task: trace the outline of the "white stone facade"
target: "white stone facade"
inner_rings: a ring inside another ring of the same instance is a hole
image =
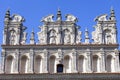
[[[35,35],[34,31],[32,31],[30,40],[30,44],[26,44],[26,38],[27,34],[25,31],[26,27],[23,26],[23,24],[24,18],[19,15],[15,15],[11,17],[10,14],[9,9],[6,13],[5,18],[4,24],[5,23],[3,39],[2,52],[2,60],[1,73],[11,74],[28,73],[60,73],[58,72],[67,73],[92,73],[94,72],[99,73],[116,72],[120,72],[119,67],[119,55],[117,39],[117,30],[115,17],[114,12],[112,8],[111,13],[109,20],[106,15],[102,15],[97,17],[95,20],[97,23],[95,27],[95,31],[92,32],[92,37],[93,41],[91,42],[90,43],[89,33],[87,29],[85,31],[85,41],[83,42],[81,41],[82,37],[81,38],[82,32],[78,30],[80,27],[75,23],[78,21],[76,17],[70,14],[66,14],[66,19],[64,22],[62,19],[61,12],[59,9],[57,15],[57,19],[55,22],[53,19],[54,15],[50,15],[48,16],[43,18],[42,21],[44,24],[40,27],[41,31],[37,33],[38,37],[38,42],[35,42],[35,40],[34,35]]]

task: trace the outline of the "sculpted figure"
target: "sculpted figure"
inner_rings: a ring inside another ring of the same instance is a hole
[[[16,38],[15,34],[15,31],[12,30],[10,33],[10,44],[13,45],[14,45],[15,41],[15,36]]]
[[[95,43],[99,44],[100,42],[99,35],[95,32],[97,31],[93,31],[92,34],[92,38],[94,42]]]
[[[71,39],[70,36],[71,38],[69,31],[67,30],[65,30],[64,35],[64,43],[67,44],[65,43],[70,43]]]
[[[56,34],[54,30],[51,30],[50,33],[50,37],[49,35],[50,39],[50,44],[55,44],[56,42]]]
[[[43,44],[47,44],[46,43],[45,37],[46,39],[44,32],[42,31],[37,33],[38,35],[38,37],[39,43]]]
[[[25,44],[26,42],[27,37],[27,33],[25,32],[23,32],[22,40],[21,44]]]
[[[80,43],[82,38],[81,39],[82,32],[80,31],[78,31],[78,35],[76,37],[76,42],[77,44]]]

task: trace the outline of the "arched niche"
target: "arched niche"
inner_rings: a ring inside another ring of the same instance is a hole
[[[85,57],[82,55],[81,54],[78,58],[78,72],[84,72],[85,64],[84,66],[85,62]]]
[[[108,55],[106,59],[106,71],[108,72],[112,72],[112,68],[114,68],[113,60],[112,55]]]
[[[5,67],[5,72],[8,73],[12,73],[13,71],[13,61],[14,57],[10,55],[8,56],[7,56],[6,60],[5,64],[6,62]]]
[[[99,56],[97,55],[93,55],[92,62],[92,68],[93,72],[98,72],[100,66],[99,65]]]
[[[68,55],[67,54],[64,58],[63,63],[64,61],[64,72],[66,73],[70,73],[71,71],[71,57]]]
[[[42,57],[40,55],[36,55],[38,56],[35,56],[34,61],[34,72],[36,73],[40,73],[42,70]]]
[[[55,62],[56,58],[53,54],[51,57],[50,55],[49,62],[49,72],[51,73],[55,73],[56,69],[55,71],[56,67],[56,66]]]
[[[20,73],[27,73],[28,65],[28,57],[25,55],[21,57],[20,64]]]

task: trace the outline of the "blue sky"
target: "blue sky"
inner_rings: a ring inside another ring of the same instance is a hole
[[[36,33],[41,30],[39,30],[38,26],[42,25],[42,23],[40,21],[42,18],[43,17],[50,14],[54,14],[56,16],[57,9],[58,9],[59,7],[62,12],[63,19],[65,19],[64,16],[69,13],[75,15],[77,17],[78,17],[79,22],[77,24],[81,26],[81,28],[80,30],[84,32],[85,28],[87,27],[90,32],[90,36],[91,35],[91,31],[95,29],[93,27],[96,23],[94,22],[94,18],[102,14],[110,14],[110,10],[111,6],[114,8],[117,20],[118,36],[119,44],[120,42],[120,23],[120,0],[0,0],[0,44],[2,44],[2,34],[4,26],[4,23],[3,23],[6,10],[10,8],[11,14],[19,14],[23,16],[26,20],[26,22],[24,24],[28,29],[25,31],[29,33],[28,36],[28,41],[29,43],[29,39],[30,33],[34,27],[35,34]],[[84,34],[81,35],[84,36]],[[37,38],[37,35],[36,36]],[[36,40],[37,42],[37,39]]]

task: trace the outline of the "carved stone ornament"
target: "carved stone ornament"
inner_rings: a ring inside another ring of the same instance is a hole
[[[44,16],[42,20],[40,21],[42,22],[53,22],[53,17],[55,17],[51,14],[52,15],[49,15],[45,17]]]
[[[12,22],[24,22],[25,20],[23,17],[17,14],[14,14],[12,17]]]

